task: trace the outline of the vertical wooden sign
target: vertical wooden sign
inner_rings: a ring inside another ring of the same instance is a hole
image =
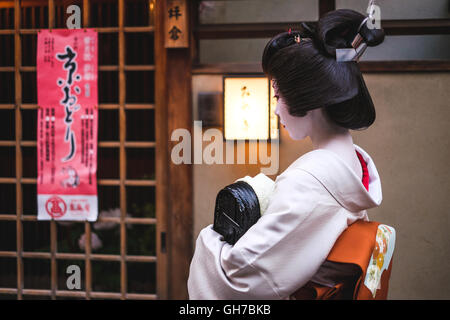
[[[166,0],[166,9],[164,21],[165,21],[165,48],[185,48],[189,47],[189,40],[188,21],[189,23],[188,14],[186,0]]]

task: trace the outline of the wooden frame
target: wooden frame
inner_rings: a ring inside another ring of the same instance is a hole
[[[0,294],[16,294],[18,299],[23,299],[23,295],[49,296],[53,299],[62,297],[129,299],[168,299],[168,251],[166,244],[167,222],[167,170],[168,166],[167,153],[167,112],[164,106],[166,89],[163,83],[164,75],[165,52],[160,46],[161,35],[155,32],[161,23],[160,15],[162,8],[160,1],[151,0],[157,13],[156,26],[130,27],[124,26],[125,16],[125,0],[118,0],[118,26],[95,28],[102,33],[118,33],[118,65],[110,66],[100,66],[99,71],[118,71],[119,91],[117,104],[100,104],[98,109],[116,109],[119,114],[119,141],[99,141],[99,148],[119,148],[119,179],[98,179],[98,186],[119,186],[121,217],[111,218],[101,217],[96,221],[117,223],[120,227],[120,254],[93,254],[91,247],[91,223],[83,221],[86,237],[86,246],[85,253],[60,253],[57,248],[57,229],[55,220],[50,221],[50,252],[25,252],[23,245],[23,221],[37,221],[37,215],[23,215],[23,201],[22,186],[28,184],[36,185],[37,178],[24,178],[22,166],[22,146],[36,146],[36,141],[22,140],[22,110],[37,109],[37,104],[22,104],[22,72],[36,72],[36,67],[22,66],[21,36],[25,34],[36,34],[38,29],[21,29],[21,0],[14,0],[14,30],[0,30],[0,34],[10,34],[14,36],[14,44],[15,54],[13,67],[0,67],[0,72],[14,72],[15,104],[0,104],[0,109],[15,110],[15,141],[0,141],[0,147],[15,147],[16,172],[14,178],[0,177],[0,184],[15,184],[16,194],[16,215],[0,212],[0,221],[16,221],[16,251],[0,251],[0,257],[17,258],[17,288],[0,288]],[[127,32],[146,32],[155,33],[155,65],[125,65],[125,36]],[[126,103],[126,84],[125,71],[155,71],[155,103]],[[126,148],[156,148],[156,178],[139,180],[127,179],[126,172]],[[126,218],[127,205],[126,186],[147,187],[156,187],[156,218]],[[155,141],[126,141],[126,110],[155,110]],[[127,224],[156,225],[156,256],[151,256],[127,254]],[[156,293],[129,293],[127,286],[127,262],[139,262],[156,263]],[[92,292],[93,281],[91,261],[120,261],[120,292]],[[81,260],[85,262],[85,291],[60,290],[57,286],[57,261],[68,259]],[[24,273],[23,258],[42,259],[50,259],[50,289],[24,289]],[[55,25],[55,0],[45,0],[48,5],[48,25],[51,30]],[[84,27],[90,27],[90,0],[83,0],[83,15]],[[27,5],[42,5],[43,1],[26,1]]]
[[[450,71],[450,61],[433,60],[427,61],[409,60],[407,61],[362,61],[358,63],[361,71],[365,73],[390,72],[440,72],[438,71],[446,72]],[[263,73],[261,64],[257,63],[218,63],[216,64],[196,64],[193,69],[193,74],[214,74],[218,75],[225,74],[254,74]]]
[[[284,32],[290,28],[296,29],[300,27],[301,22],[296,22],[270,23],[253,23],[219,24],[206,24],[198,25],[195,30],[195,35],[200,39],[223,39],[256,38],[269,38],[274,36],[279,33]],[[450,34],[450,19],[416,19],[414,20],[383,20],[382,26],[385,31],[386,35],[422,35],[445,34]]]

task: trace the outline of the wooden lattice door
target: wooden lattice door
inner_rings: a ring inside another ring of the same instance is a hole
[[[161,173],[165,171],[166,142],[158,132],[159,128],[154,123],[161,119],[155,99],[155,50],[154,0],[78,0],[64,1],[52,0],[30,1],[11,0],[0,2],[0,298],[83,298],[154,299],[167,297],[164,195]],[[36,125],[37,121],[36,60],[37,31],[41,28],[66,28],[67,5],[77,5],[81,10],[83,27],[95,28],[99,34],[99,73],[98,78],[99,98],[98,191],[100,216],[96,223],[76,222],[69,223],[37,221],[36,194]],[[78,265],[82,271],[82,290],[69,290],[66,286],[68,265]]]

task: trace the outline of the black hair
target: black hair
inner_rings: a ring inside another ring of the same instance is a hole
[[[351,43],[358,32],[358,28],[362,25],[360,33],[368,46],[376,46],[384,41],[384,29],[369,29],[364,21],[365,16],[353,10],[347,9],[340,9],[326,13],[317,23],[302,23],[302,30],[281,33],[272,38],[265,47],[262,58],[262,67],[265,74],[275,81],[281,96],[286,102],[290,114],[294,116],[305,116],[309,110],[323,107],[326,114],[332,121],[342,127],[355,130],[368,128],[375,120],[376,115],[373,103],[358,65],[356,61],[342,62],[336,61],[336,48],[352,48]],[[295,36],[300,36],[300,42],[295,41]]]

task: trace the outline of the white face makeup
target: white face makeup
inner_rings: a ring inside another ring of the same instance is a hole
[[[287,105],[283,99],[280,95],[276,86],[276,84],[272,79],[272,86],[274,89],[275,96],[277,99],[277,103],[275,113],[279,116],[281,125],[286,129],[293,140],[301,140],[307,137],[309,134],[311,126],[310,112],[304,117],[293,116],[289,114]]]

